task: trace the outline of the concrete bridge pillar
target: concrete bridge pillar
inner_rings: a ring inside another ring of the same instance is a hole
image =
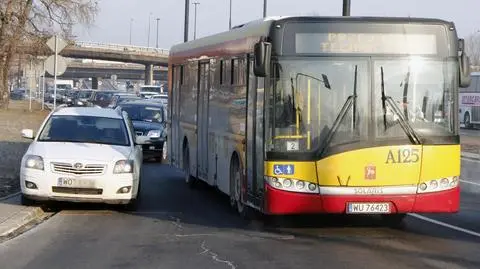
[[[99,83],[98,83],[99,81],[97,77],[93,77],[92,80],[92,89],[96,89],[94,90],[98,89]]]
[[[153,83],[153,74],[154,68],[153,64],[147,64],[145,70],[145,85],[152,85]]]

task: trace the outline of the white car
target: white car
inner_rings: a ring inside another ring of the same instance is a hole
[[[43,201],[48,200],[78,202],[89,202],[113,204],[121,204],[134,210],[139,193],[139,189],[143,155],[141,146],[136,143],[143,139],[135,136],[133,126],[127,114],[118,110],[89,107],[59,107],[46,118],[36,136],[32,130],[22,130],[22,136],[33,140],[21,161],[20,179],[22,195],[22,201],[26,206],[36,201]]]

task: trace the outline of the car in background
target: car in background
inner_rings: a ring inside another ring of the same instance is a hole
[[[142,98],[145,99],[149,99],[153,96],[158,95],[158,93],[157,92],[153,92],[143,91],[144,92],[139,92],[137,95]]]
[[[167,138],[166,123],[165,108],[163,104],[150,101],[151,100],[140,100],[136,101],[128,101],[119,106],[120,109],[128,114],[133,124],[133,126],[136,135],[149,137],[143,143],[142,147],[144,156],[145,159],[154,158],[160,161],[165,158],[164,157],[163,153],[166,146],[165,142]]]
[[[134,100],[141,100],[142,98],[138,96],[133,93],[129,93],[125,92],[126,93],[118,93],[113,95],[111,102],[108,106],[110,108],[115,108],[121,104],[127,101]]]
[[[78,202],[94,202],[123,205],[130,209],[134,209],[139,195],[143,157],[142,148],[136,143],[142,143],[142,137],[135,138],[133,127],[127,114],[117,110],[88,107],[66,107],[62,105],[49,114],[39,129],[37,136],[32,130],[22,130],[22,136],[33,140],[21,161],[20,180],[23,204],[28,205],[32,204],[36,201],[44,201],[48,200]]]
[[[94,91],[90,89],[80,89],[82,90],[78,90],[72,101],[72,105],[77,106],[89,106],[89,101],[92,96]]]
[[[154,95],[149,98],[153,101],[158,101],[162,103],[166,106],[168,105],[168,95],[166,94],[156,94],[158,95]]]
[[[89,101],[90,102],[95,105],[97,105],[103,108],[106,108],[111,103],[113,96],[118,92],[111,90],[103,90],[99,91],[95,90],[92,94]]]

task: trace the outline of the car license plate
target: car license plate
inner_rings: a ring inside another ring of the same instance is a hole
[[[94,188],[95,186],[95,181],[87,179],[67,178],[58,178],[57,185],[57,186],[62,187],[84,188]]]
[[[155,150],[155,146],[149,146],[150,151],[151,150]]]
[[[380,213],[390,213],[390,203],[348,203],[347,206],[347,213],[352,214],[361,214]]]

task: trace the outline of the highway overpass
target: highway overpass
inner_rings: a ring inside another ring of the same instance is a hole
[[[132,63],[144,65],[145,75],[144,74],[145,84],[151,84],[154,79],[154,66],[167,67],[168,65],[168,60],[169,50],[156,48],[136,46],[117,44],[112,44],[93,42],[84,42],[76,41],[64,48],[59,54],[64,57],[80,59],[92,59],[110,61],[115,61],[127,63]],[[41,56],[48,56],[53,54],[46,44],[44,46],[39,48],[30,46],[20,46],[19,48],[23,53]]]
[[[64,79],[74,79],[87,78],[108,79],[112,77],[112,75],[116,75],[117,79],[138,80],[144,80],[149,75],[145,73],[145,68],[141,65],[133,64],[87,63],[81,63],[73,61],[68,62],[67,71],[57,78]],[[168,74],[168,67],[158,67],[158,66],[153,69],[153,80],[158,81],[166,81]],[[54,77],[48,74],[47,73],[46,77]]]

